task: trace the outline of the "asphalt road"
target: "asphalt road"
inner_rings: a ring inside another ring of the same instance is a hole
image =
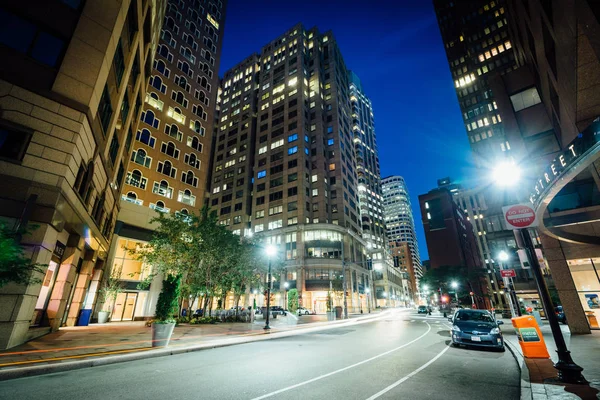
[[[381,320],[285,338],[184,354],[0,382],[0,399],[190,399],[361,399],[445,399],[519,399],[519,374],[517,364],[510,353],[449,347],[449,327],[442,317],[421,317],[413,313],[392,312]]]

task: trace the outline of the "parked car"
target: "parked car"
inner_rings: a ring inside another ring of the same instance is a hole
[[[287,315],[287,311],[282,308],[283,307],[277,306],[271,306],[270,309],[271,313],[274,314],[286,316]]]
[[[309,315],[314,313],[308,309],[304,307],[299,307],[297,311],[298,313],[298,315]]]
[[[499,325],[503,324],[503,321],[497,321],[489,311],[483,310],[462,309],[455,312],[453,317],[447,318],[452,324],[451,332],[452,344],[455,347],[460,345],[486,347],[493,348],[501,351],[505,351],[503,336],[501,331]]]
[[[421,313],[427,314],[428,312],[428,307],[424,305],[420,305],[418,308],[418,314],[423,314]]]
[[[255,315],[261,315],[262,313],[262,311],[260,307],[256,307],[255,310]]]
[[[566,324],[567,323],[565,314],[562,306],[558,306],[555,308],[555,312],[557,316],[558,321],[564,324]]]

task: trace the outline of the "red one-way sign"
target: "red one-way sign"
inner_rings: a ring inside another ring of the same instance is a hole
[[[502,208],[505,222],[507,227],[510,229],[521,229],[530,227],[534,227],[538,225],[535,212],[533,208],[527,204],[517,204],[515,205],[506,206]]]

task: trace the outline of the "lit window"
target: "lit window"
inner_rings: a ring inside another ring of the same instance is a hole
[[[259,179],[266,177],[266,170],[263,170],[258,172],[257,177]]]
[[[261,154],[263,154],[267,152],[267,146],[264,146],[260,148],[258,153]]]
[[[298,147],[296,146],[294,146],[288,149],[288,155],[290,155],[294,154],[298,152]]]

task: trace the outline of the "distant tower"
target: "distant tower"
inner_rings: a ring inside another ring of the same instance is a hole
[[[387,232],[387,238],[389,242],[407,242],[410,248],[416,277],[419,278],[422,276],[422,269],[415,229],[412,207],[404,178],[400,176],[390,176],[382,179],[382,183],[385,223]]]

